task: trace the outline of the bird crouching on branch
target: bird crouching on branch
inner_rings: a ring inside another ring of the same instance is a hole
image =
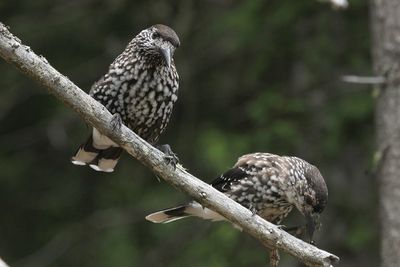
[[[287,216],[293,207],[297,208],[306,219],[306,229],[311,242],[314,231],[318,223],[318,219],[327,204],[328,192],[326,184],[318,168],[299,158],[287,156],[282,156],[266,153],[254,153],[241,156],[235,165],[211,183],[212,186],[237,202],[271,223],[280,224],[283,218]],[[185,217],[194,216],[215,221],[224,220],[226,219],[210,209],[204,207],[196,201],[193,201],[183,205],[153,213],[147,216],[146,219],[155,223],[168,223]]]
[[[93,85],[90,91],[91,96],[106,107],[114,116],[112,124],[119,128],[122,122],[142,138],[153,145],[157,143],[159,136],[165,129],[170,118],[175,101],[176,103],[179,84],[179,79],[173,58],[175,49],[181,45],[176,32],[166,25],[157,24],[142,31],[132,39],[125,49],[114,61],[110,66],[108,72]],[[88,165],[97,171],[110,172],[114,170],[122,151],[120,147],[107,137],[101,134],[97,129],[93,128],[93,131],[86,142],[81,145],[71,160],[74,165]],[[164,152],[168,161],[175,165],[178,159],[167,144],[158,148]]]

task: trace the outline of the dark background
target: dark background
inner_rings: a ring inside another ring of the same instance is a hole
[[[371,71],[369,20],[367,1],[353,0],[346,11],[333,10],[328,4],[310,0],[258,0],[244,1],[220,0],[140,1],[120,0],[106,1],[84,0],[57,1],[43,0],[2,0],[0,4],[0,19],[19,37],[37,53],[44,55],[53,66],[86,91],[105,72],[112,61],[139,31],[153,24],[162,23],[172,26],[180,37],[182,46],[176,52],[175,60],[181,79],[178,103],[166,132],[161,139],[161,143],[170,143],[185,167],[197,177],[210,181],[235,163],[240,155],[256,151],[299,156],[318,166],[325,178],[329,189],[329,204],[322,217],[323,227],[316,237],[318,246],[341,257],[341,266],[378,266],[377,184],[373,175],[373,95],[370,87],[341,83],[340,76],[347,74],[369,75]],[[75,166],[70,163],[71,156],[90,131],[80,117],[50,95],[42,88],[1,60],[0,74],[0,255],[14,267],[125,266],[206,266],[211,267],[266,266],[267,252],[256,240],[225,223],[213,223],[192,218],[165,225],[152,224],[144,220],[145,214],[186,201],[186,196],[158,179],[133,158],[125,155],[113,174],[98,173],[88,168]],[[284,255],[282,266],[300,266],[292,257]],[[290,225],[302,223],[302,219],[295,213],[284,223]]]

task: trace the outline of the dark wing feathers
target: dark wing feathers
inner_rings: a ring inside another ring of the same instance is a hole
[[[230,188],[231,184],[244,178],[248,175],[243,169],[239,168],[232,168],[211,182],[211,185],[218,190],[222,192],[227,192]]]

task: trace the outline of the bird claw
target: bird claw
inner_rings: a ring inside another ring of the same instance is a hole
[[[176,169],[176,165],[179,163],[179,159],[175,153],[173,152],[168,144],[164,144],[164,145],[157,146],[159,150],[164,153],[164,159],[167,165],[171,165],[174,169]]]
[[[113,113],[113,116],[111,120],[111,126],[113,131],[119,131],[121,129],[122,123],[123,125],[122,119],[119,113],[115,113],[114,115]]]
[[[256,206],[254,206],[250,204],[250,205],[249,209],[252,213],[253,218],[256,214],[257,216],[257,211],[255,207]]]
[[[165,155],[164,158],[164,159],[167,164],[167,165],[171,165],[175,170],[176,168],[176,167],[179,161],[178,157],[174,154],[173,156],[169,155]]]

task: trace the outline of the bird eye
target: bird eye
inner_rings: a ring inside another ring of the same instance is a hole
[[[158,32],[155,32],[152,34],[152,38],[155,39],[160,37],[160,34]]]

